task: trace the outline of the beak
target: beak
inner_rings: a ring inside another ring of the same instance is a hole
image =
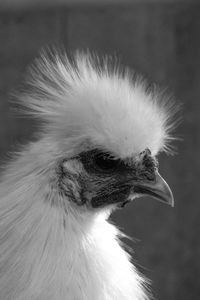
[[[139,181],[134,183],[134,192],[140,195],[148,195],[160,201],[170,205],[173,207],[174,207],[174,198],[172,192],[170,188],[166,182],[156,170],[155,176],[155,180],[151,181]]]

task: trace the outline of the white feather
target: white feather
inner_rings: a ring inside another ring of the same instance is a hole
[[[146,283],[130,261],[130,257],[119,243],[120,232],[107,221],[111,208],[93,211],[76,205],[60,195],[57,190],[57,181],[56,172],[57,164],[61,159],[71,157],[82,149],[99,146],[108,150],[122,158],[132,156],[149,147],[153,154],[164,149],[169,138],[169,108],[157,100],[158,96],[146,91],[143,81],[136,81],[132,83],[130,72],[126,69],[122,76],[118,68],[111,68],[104,62],[102,67],[95,65],[91,57],[77,54],[75,58],[75,62],[71,64],[66,56],[55,56],[53,61],[43,56],[37,64],[37,69],[32,69],[32,74],[29,78],[29,84],[34,87],[33,92],[22,96],[22,100],[32,113],[41,118],[44,124],[39,140],[29,145],[9,163],[1,179],[0,192],[0,300],[144,300],[148,298],[144,287]]]
[[[171,119],[178,109],[173,104],[172,99],[168,99],[158,88],[154,87],[148,89],[145,81],[140,77],[135,77],[127,67],[123,69],[115,63],[112,59],[107,57],[101,62],[99,58],[88,54],[82,54],[77,52],[71,63],[66,55],[56,55],[48,57],[45,53],[40,59],[36,61],[36,65],[31,70],[28,82],[33,89],[32,93],[25,94],[22,100],[26,107],[28,107],[31,114],[41,118],[46,123],[46,129],[63,140],[66,137],[71,137],[76,139],[80,142],[87,142],[101,147],[105,147],[113,153],[122,158],[134,155],[144,150],[145,147],[150,149],[153,155],[156,155],[159,151],[168,150],[169,142],[171,138],[170,132],[173,128],[174,124]]]

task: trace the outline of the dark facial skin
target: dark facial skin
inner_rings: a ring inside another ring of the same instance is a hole
[[[111,204],[116,204],[121,208],[135,196],[148,195],[160,201],[173,206],[174,204],[174,200],[173,195],[168,185],[158,172],[158,164],[156,159],[152,157],[149,149],[146,149],[134,158],[128,158],[124,160],[117,159],[110,153],[98,149],[94,149],[89,151],[83,152],[77,156],[67,160],[62,161],[58,168],[57,174],[58,178],[57,182],[60,194],[67,197],[69,201],[72,201],[79,206],[86,205],[90,207],[97,208]]]
[[[81,153],[78,157],[83,165],[86,174],[80,178],[83,192],[82,195],[84,203],[89,199],[92,207],[95,208],[116,203],[123,207],[126,202],[127,204],[127,199],[131,191],[134,191],[134,187],[133,182],[146,181],[155,181],[155,171],[157,168],[157,162],[151,155],[150,150],[147,149],[141,153],[136,161],[128,160],[126,162],[119,159],[115,159],[111,154],[95,149],[90,151]]]

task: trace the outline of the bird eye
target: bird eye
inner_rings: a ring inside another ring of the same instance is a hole
[[[94,163],[97,168],[106,171],[110,171],[116,168],[119,164],[119,160],[117,159],[112,158],[109,154],[105,153],[99,153],[94,156]]]

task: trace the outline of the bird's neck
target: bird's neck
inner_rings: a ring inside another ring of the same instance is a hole
[[[134,266],[130,263],[130,259],[128,255],[121,247],[118,242],[118,230],[105,219],[105,215],[100,215],[84,223],[83,220],[81,222],[70,215],[63,215],[58,207],[51,207],[38,201],[26,211],[22,211],[14,222],[6,227],[7,240],[0,253],[4,255],[4,266],[5,270],[4,277],[0,283],[2,287],[1,292],[3,299],[7,299],[24,300],[28,299],[47,300],[66,300],[70,299],[87,300],[114,300],[118,299],[123,300],[142,300],[147,299],[142,286],[143,279],[138,274]]]
[[[64,299],[96,300],[105,300],[107,299],[114,300],[118,299],[123,300],[142,300],[147,299],[143,287],[144,282],[133,265],[131,264],[129,255],[123,249],[119,244],[118,237],[120,234],[116,227],[110,224],[107,220],[107,216],[105,212],[94,215],[88,214],[87,219],[83,217],[76,219],[77,215],[68,214],[62,218],[59,210],[52,207],[46,214],[41,224],[42,231],[37,239],[38,243],[37,250],[35,249],[41,258],[40,263],[41,274],[42,278],[38,281],[42,283],[41,290],[44,289],[41,299],[63,300]],[[49,278],[51,283],[49,284],[45,278]],[[44,288],[44,284],[45,281],[48,288]],[[51,294],[54,295],[51,299]]]
[[[3,241],[0,248],[1,266],[4,271],[0,279],[1,299],[25,300],[29,299],[40,300],[119,300],[146,300],[142,279],[130,261],[129,255],[123,250],[118,241],[119,231],[107,221],[107,215],[105,211],[98,214],[86,213],[73,213],[69,210],[63,210],[59,203],[59,195],[53,192],[49,193],[48,181],[45,175],[34,169],[35,163],[31,162],[33,168],[29,175],[28,170],[15,166],[15,176],[10,179],[9,175],[6,182],[2,187],[4,195],[0,204],[1,227],[0,232],[0,237]],[[48,201],[52,198],[54,194],[54,201]],[[12,175],[14,169],[11,164]],[[24,156],[23,160],[28,159]]]

